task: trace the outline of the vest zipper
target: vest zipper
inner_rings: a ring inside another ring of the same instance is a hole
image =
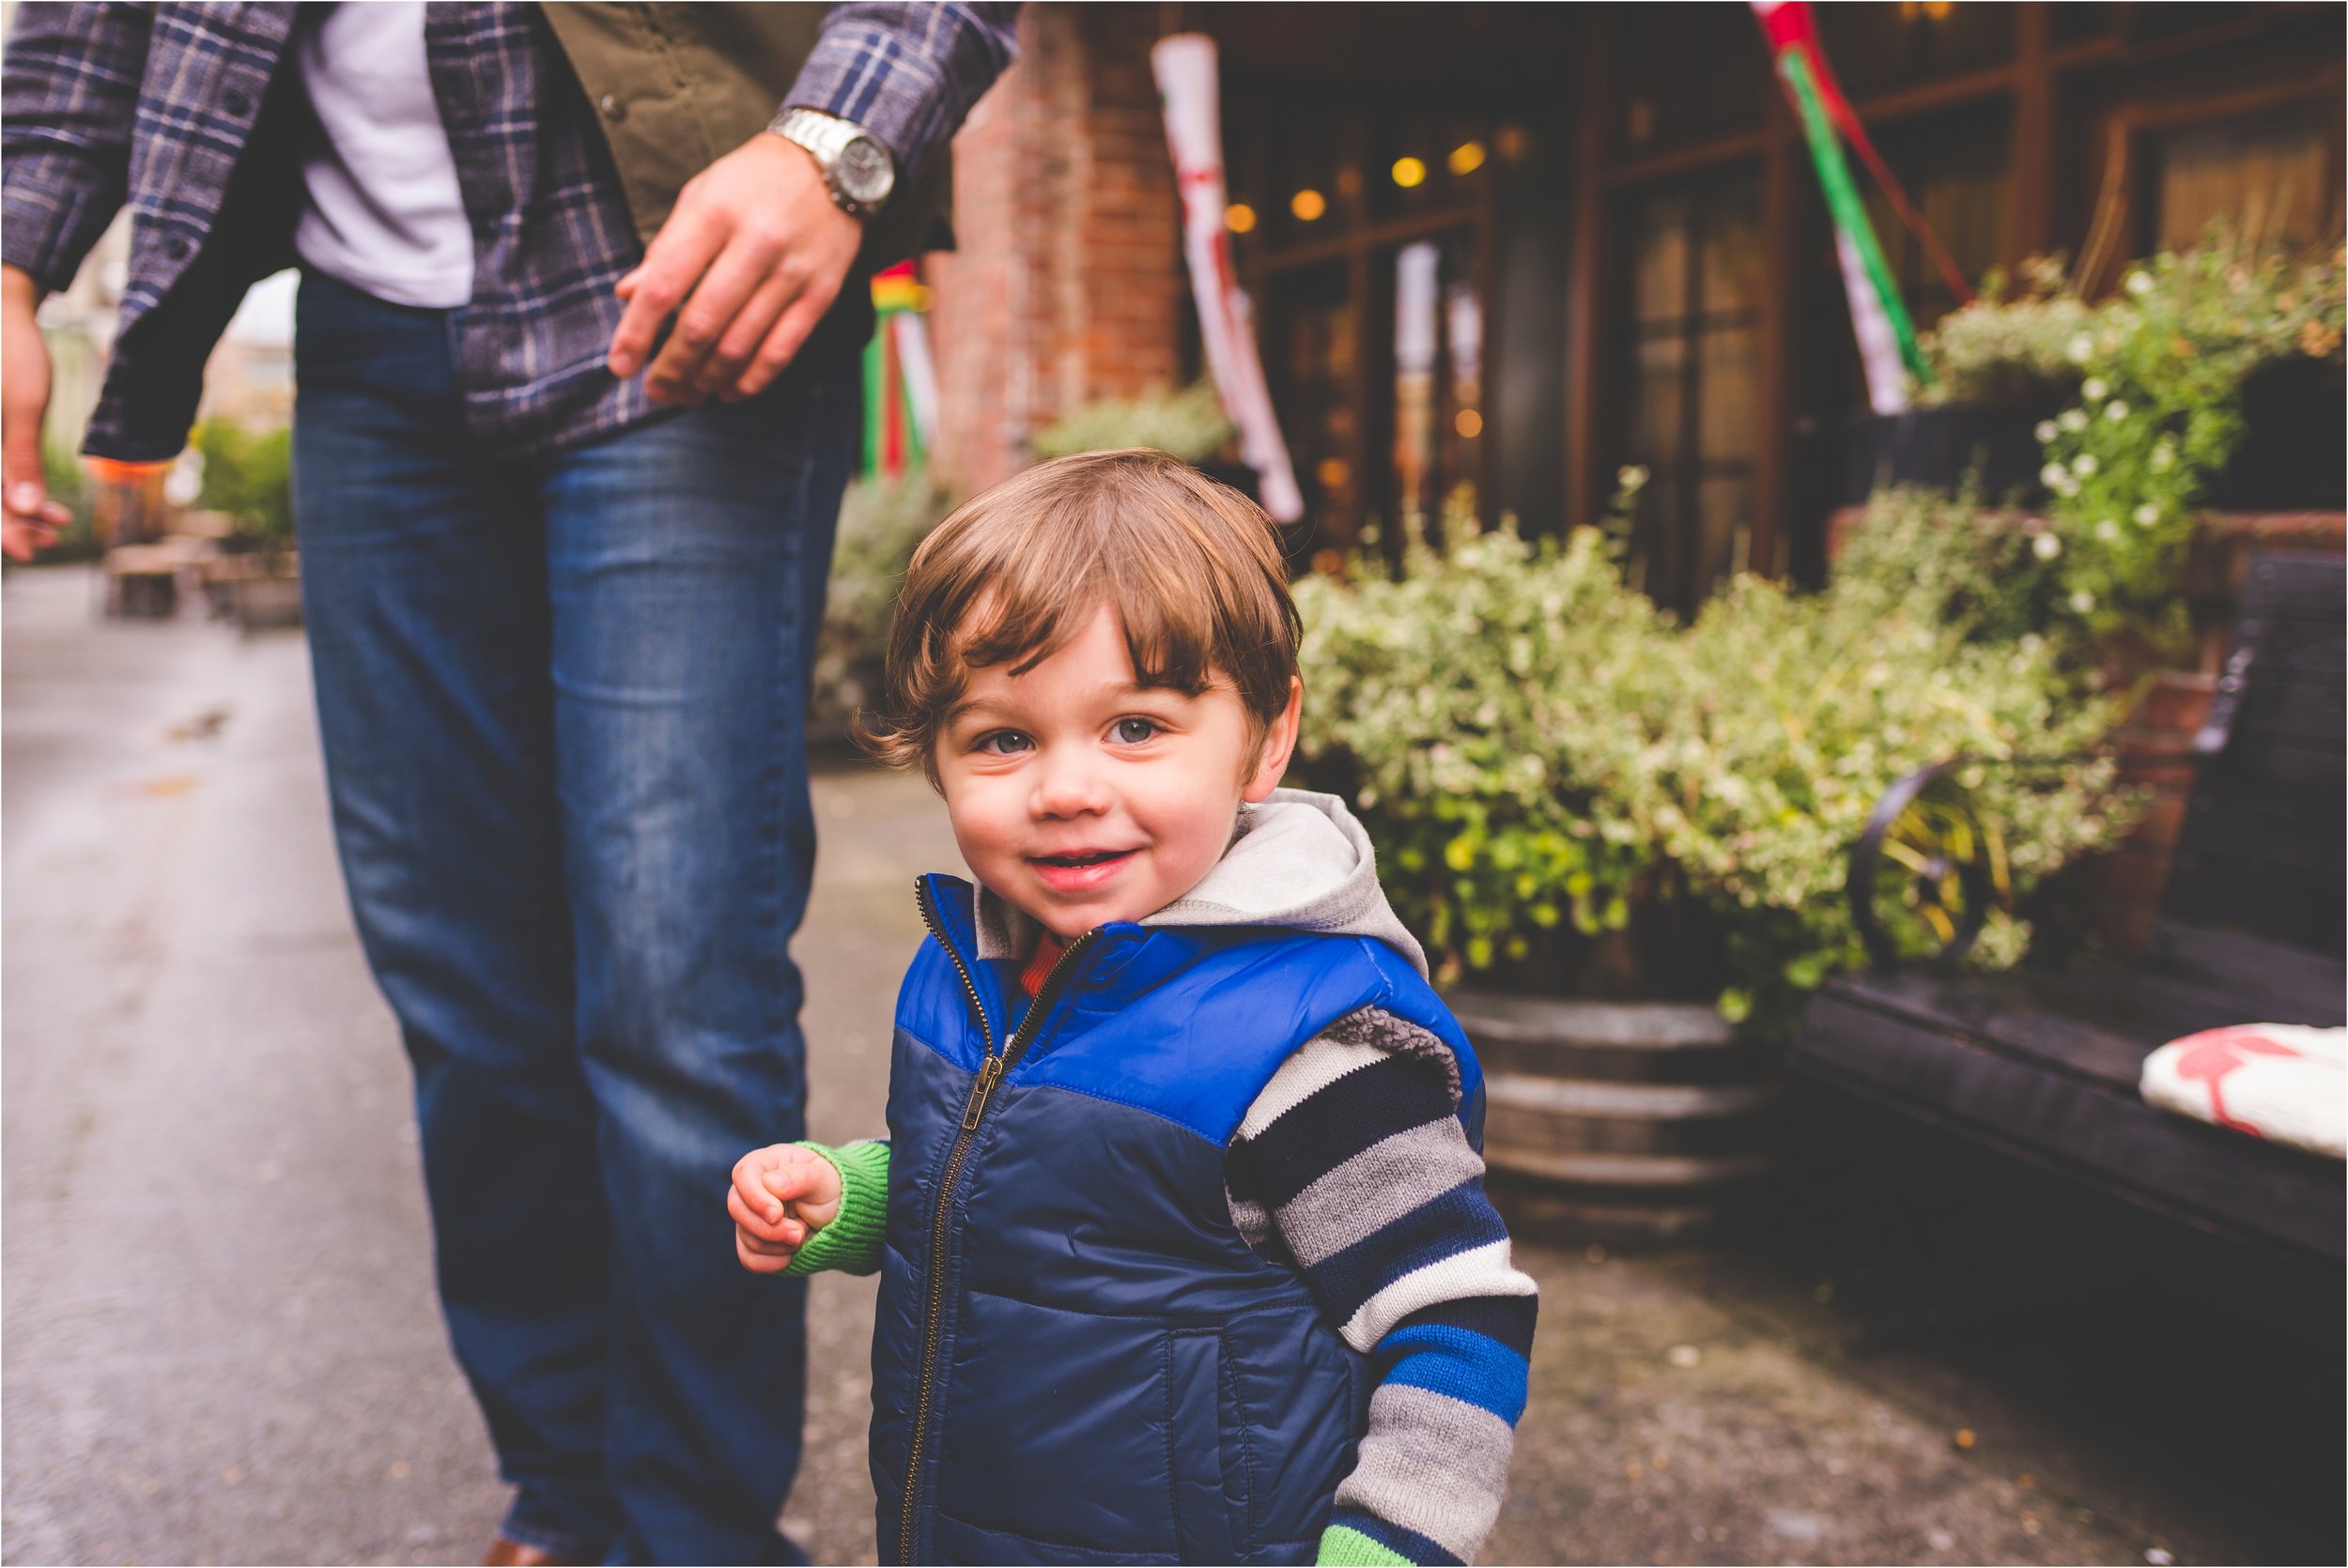
[[[996,1053],[991,1025],[964,958],[944,934],[926,878],[917,879],[917,901],[924,923],[954,965],[983,1041],[985,1053],[941,1176],[932,1212],[929,1284],[901,1517],[899,1562],[912,1564],[919,1477],[924,1453],[944,1302],[947,1236],[945,1222],[955,1184],[993,1092],[1027,1049],[1066,981],[1074,963],[1099,933],[1090,930],[1072,943],[1047,974],[1020,1025],[1001,1053]]]

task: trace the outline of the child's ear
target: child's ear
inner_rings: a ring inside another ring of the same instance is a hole
[[[1292,675],[1288,699],[1282,712],[1266,729],[1257,764],[1243,785],[1243,799],[1249,803],[1260,803],[1276,788],[1290,762],[1298,735],[1301,718],[1302,679]]]

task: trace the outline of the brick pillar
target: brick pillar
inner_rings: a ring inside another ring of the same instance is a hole
[[[1156,8],[1044,3],[1027,6],[1019,21],[1020,59],[976,108],[955,142],[954,223],[960,249],[925,264],[935,298],[931,316],[942,403],[935,465],[949,483],[966,491],[995,483],[1026,464],[1032,433],[1088,402],[1173,384],[1179,373],[1180,300],[1187,284],[1182,259],[1179,203],[1147,54],[1159,30]]]

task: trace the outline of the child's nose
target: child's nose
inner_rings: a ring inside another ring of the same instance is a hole
[[[1058,818],[1100,813],[1109,805],[1105,780],[1081,758],[1066,757],[1047,761],[1037,780],[1033,807],[1037,816]]]

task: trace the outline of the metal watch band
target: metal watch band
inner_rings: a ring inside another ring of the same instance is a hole
[[[863,200],[847,189],[842,172],[843,155],[858,140],[869,144],[885,161],[888,157],[886,147],[856,122],[812,109],[792,108],[775,124],[776,132],[806,149],[815,160],[830,197],[843,211],[857,217],[867,216],[886,200],[894,174],[876,200]]]

